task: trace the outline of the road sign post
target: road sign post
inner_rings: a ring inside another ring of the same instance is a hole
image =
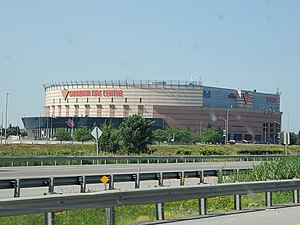
[[[288,131],[287,133],[285,130],[284,134],[284,138],[285,150],[287,156],[288,154],[288,146],[290,143],[290,132]]]
[[[99,145],[98,140],[100,136],[101,136],[103,132],[96,126],[91,133],[92,135],[96,140],[97,152],[97,157],[99,154]]]

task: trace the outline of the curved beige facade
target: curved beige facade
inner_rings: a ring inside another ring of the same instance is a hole
[[[60,83],[44,85],[45,91],[45,117],[57,117],[68,118],[74,120],[74,117],[85,117],[89,118],[94,117],[96,122],[102,119],[125,118],[134,114],[138,114],[145,118],[163,119],[162,128],[187,128],[197,133],[201,133],[204,128],[209,124],[215,127],[219,126],[228,132],[228,139],[257,141],[271,143],[277,143],[281,129],[280,94],[276,93],[274,94],[243,90],[209,87],[196,82],[148,81],[97,81],[87,82],[82,82]]]
[[[154,118],[153,106],[178,106],[197,107],[202,106],[203,100],[203,90],[202,86],[195,83],[181,82],[174,83],[142,81],[136,82],[137,81],[107,82],[94,82],[63,84],[55,84],[45,85],[45,102],[44,111],[45,116],[70,117],[75,116],[104,117],[127,117],[133,114],[139,114],[146,118]]]

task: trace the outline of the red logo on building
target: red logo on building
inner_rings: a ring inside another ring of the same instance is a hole
[[[121,90],[69,90],[62,90],[61,92],[64,100],[66,100],[68,96],[71,97],[123,97],[123,91]]]
[[[251,98],[251,96],[249,92],[244,92],[243,95],[245,103],[246,104],[248,104]]]
[[[69,92],[68,90],[62,90],[61,92],[64,100],[66,100],[68,96]]]

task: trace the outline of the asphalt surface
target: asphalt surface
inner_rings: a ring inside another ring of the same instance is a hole
[[[244,161],[240,162],[212,162],[190,163],[183,163],[155,164],[157,163],[149,164],[121,164],[93,165],[89,165],[61,166],[43,166],[21,167],[6,167],[0,169],[0,176],[2,180],[6,178],[10,179],[19,178],[48,177],[53,176],[76,176],[87,175],[108,174],[106,175],[115,174],[137,173],[146,172],[161,172],[184,171],[208,170],[231,169],[245,169],[254,168],[252,167],[259,164],[262,162],[250,161],[252,162]]]
[[[165,223],[171,225],[199,225],[197,224],[206,225],[300,225],[300,205],[295,207],[291,207],[272,209],[268,209],[260,211],[256,211],[252,212],[235,214],[218,216],[198,219],[194,220],[188,220],[177,222]]]

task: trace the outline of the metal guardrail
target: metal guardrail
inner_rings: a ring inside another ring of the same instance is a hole
[[[91,208],[107,208],[108,224],[114,224],[114,207],[126,205],[155,204],[160,205],[157,209],[157,215],[161,215],[160,220],[164,218],[163,204],[166,202],[195,199],[199,199],[199,215],[206,215],[206,199],[212,197],[234,195],[235,210],[241,210],[241,195],[253,193],[265,193],[265,206],[272,206],[272,192],[281,191],[293,191],[293,203],[299,203],[299,197],[300,179],[294,179],[292,180],[254,182],[250,182],[210,185],[188,186],[172,188],[164,188],[138,189],[130,191],[117,191],[113,190],[97,193],[73,194],[53,195],[47,196],[0,199],[0,216],[6,216],[39,213],[47,213],[44,215],[51,215],[51,221],[55,220],[55,212],[60,211]],[[50,221],[46,220],[46,225]]]
[[[61,164],[66,165],[105,164],[132,163],[171,163],[206,162],[217,161],[215,162],[224,161],[265,161],[278,159],[283,158],[289,156],[279,155],[255,155],[257,156],[249,155],[227,155],[223,156],[97,156],[77,156],[47,157],[0,157],[0,166],[12,166],[10,167],[21,165],[26,166],[33,165],[37,165],[42,166],[46,164],[55,165]]]
[[[189,171],[191,170],[186,171],[160,172],[131,173],[123,174],[113,174],[111,175],[105,174],[78,176],[63,176],[32,178],[8,179],[0,179],[0,190],[7,189],[14,189],[14,197],[21,197],[21,188],[48,187],[48,192],[53,194],[54,186],[61,186],[76,185],[80,186],[80,191],[84,194],[87,190],[87,184],[101,184],[100,179],[105,175],[109,180],[109,189],[114,189],[114,184],[121,182],[134,182],[136,188],[140,188],[140,181],[158,181],[158,186],[163,186],[164,180],[169,179],[180,179],[180,185],[184,185],[186,178],[199,178],[199,183],[204,183],[204,176],[216,176],[219,174],[223,175],[225,172],[229,173],[235,170],[234,169],[222,169],[224,170],[214,169],[216,170],[210,169],[212,170]],[[236,170],[237,171],[249,169],[245,167],[241,169]]]

